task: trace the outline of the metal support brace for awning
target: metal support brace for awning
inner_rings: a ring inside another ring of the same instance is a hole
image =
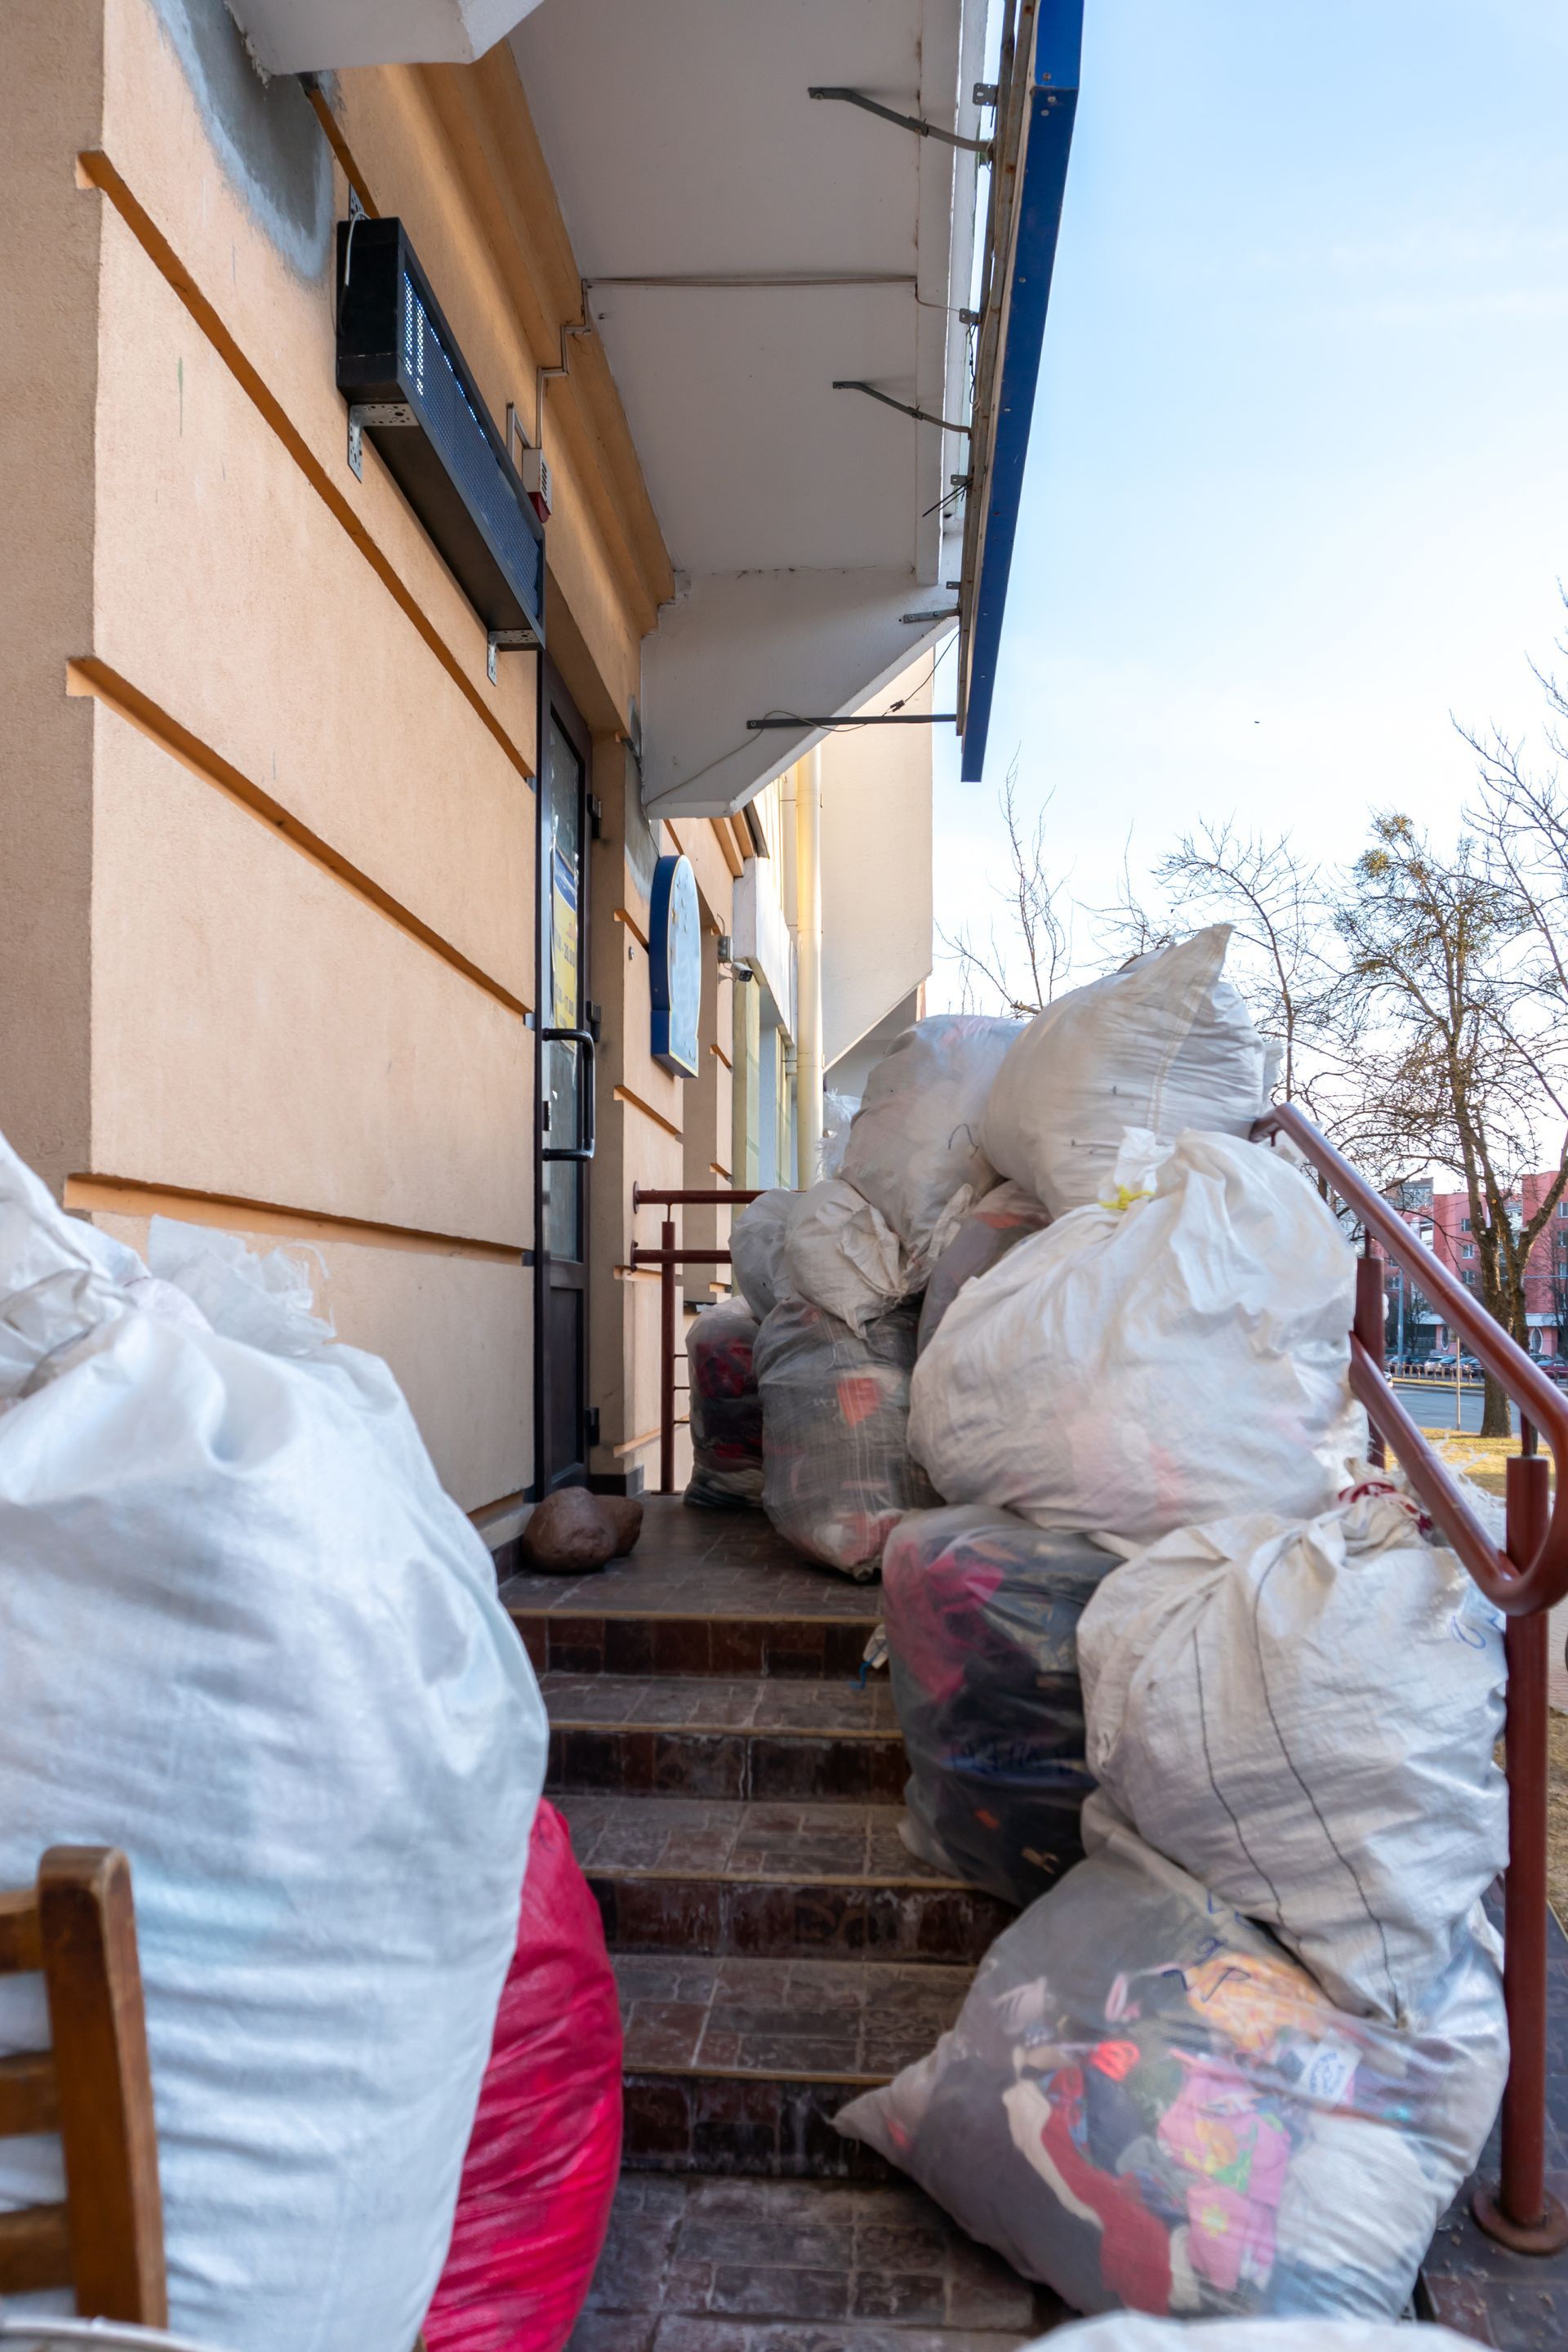
[[[855,390],[918,421],[925,422],[956,433],[968,434],[972,428],[968,424],[942,418],[886,394],[864,380],[839,379],[832,381],[832,388]]]
[[[749,731],[809,729],[836,730],[889,724],[910,725],[956,724],[956,712],[908,714],[900,713],[876,714],[855,718],[837,716],[784,716],[748,719],[745,723]]]
[[[886,106],[852,88],[842,86],[809,86],[807,95],[812,100],[841,102],[851,105],[923,138],[932,138],[955,148],[976,153],[988,162],[992,159],[993,141],[967,136]]]

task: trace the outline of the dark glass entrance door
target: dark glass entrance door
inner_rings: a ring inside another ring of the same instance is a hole
[[[565,698],[550,696],[545,704],[540,798],[540,1016],[539,1491],[585,1479],[587,1467],[588,1170],[595,1146],[594,1042],[586,1024],[589,741]]]

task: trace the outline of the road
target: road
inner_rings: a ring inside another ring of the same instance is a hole
[[[1464,1382],[1460,1415],[1457,1415],[1454,1380],[1440,1381],[1396,1377],[1393,1382],[1401,1401],[1422,1428],[1460,1430],[1472,1433],[1479,1433],[1483,1401],[1482,1384],[1479,1381]],[[1518,1430],[1519,1419],[1516,1410],[1511,1420],[1513,1428]]]

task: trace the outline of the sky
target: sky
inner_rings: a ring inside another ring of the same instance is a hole
[[[1541,723],[1529,656],[1546,661],[1568,624],[1556,583],[1568,578],[1568,18],[1562,0],[1088,0],[1081,89],[984,783],[960,784],[956,744],[935,739],[937,924],[986,928],[1005,858],[995,792],[1015,751],[1026,812],[1050,795],[1047,857],[1090,906],[1111,900],[1125,850],[1135,885],[1179,833],[1205,815],[1292,835],[1313,858],[1349,861],[1363,844],[1369,810],[1392,804],[1451,835],[1475,768],[1449,717],[1520,730]],[[957,1003],[957,973],[939,945],[931,1008]],[[1102,961],[1080,927],[1083,977]]]

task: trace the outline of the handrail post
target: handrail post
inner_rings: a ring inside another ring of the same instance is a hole
[[[660,1494],[672,1495],[675,1489],[675,1362],[677,1267],[674,1254],[676,1247],[676,1228],[673,1217],[667,1216],[661,1225],[661,1249],[664,1255],[660,1267]]]
[[[1547,2063],[1548,1616],[1540,1612],[1506,1620],[1507,1694],[1506,1762],[1509,1793],[1510,1858],[1505,1878],[1504,1985],[1510,2045],[1510,2072],[1502,2103],[1500,2182],[1477,2189],[1471,2206],[1479,2226],[1517,2252],[1545,2254],[1568,2246],[1568,2211],[1545,2188],[1545,2080]],[[1510,1457],[1507,1465],[1507,1550],[1521,1568],[1534,1558],[1545,1538],[1550,1516],[1549,1470],[1545,1456],[1531,1453]]]
[[[1353,1332],[1381,1371],[1385,1366],[1385,1321],[1384,1260],[1368,1234],[1364,1253],[1357,1261]],[[1382,1432],[1370,1422],[1369,1460],[1378,1468],[1386,1465],[1386,1444]]]

